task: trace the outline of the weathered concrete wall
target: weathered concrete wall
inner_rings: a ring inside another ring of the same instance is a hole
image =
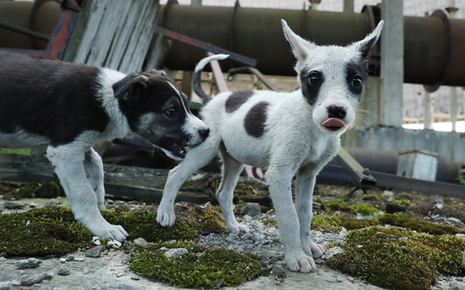
[[[386,150],[404,151],[413,150],[426,150],[439,153],[448,161],[461,162],[465,162],[465,134],[453,132],[441,132],[430,130],[409,130],[398,127],[371,127],[365,130],[358,130],[354,129],[344,133],[342,140],[342,144],[346,149],[355,148],[364,148]]]

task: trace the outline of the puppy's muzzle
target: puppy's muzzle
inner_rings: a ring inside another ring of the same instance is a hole
[[[346,117],[347,113],[346,109],[341,106],[331,105],[327,108],[328,114],[328,119],[324,121],[321,125],[323,126],[330,131],[337,131],[342,128],[346,126],[344,119]]]
[[[188,137],[183,143],[183,146],[192,148],[196,147],[206,140],[210,133],[210,129],[208,128],[202,128],[197,131],[197,134],[193,134]]]

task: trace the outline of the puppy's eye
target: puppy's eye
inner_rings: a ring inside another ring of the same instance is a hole
[[[171,107],[167,109],[166,112],[168,115],[174,115],[177,111],[178,110],[174,107]]]
[[[309,75],[308,79],[308,83],[311,85],[318,85],[320,83],[321,79],[321,77],[319,73],[317,72],[313,72]]]
[[[352,86],[357,87],[359,87],[363,85],[363,81],[361,77],[359,76],[355,76],[352,81]]]

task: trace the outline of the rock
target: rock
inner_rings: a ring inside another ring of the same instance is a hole
[[[256,243],[260,243],[261,242],[265,239],[265,235],[261,233],[255,232],[253,234],[253,239]]]
[[[24,208],[24,205],[21,205],[17,203],[10,201],[5,201],[3,207],[6,209],[20,209]]]
[[[49,280],[53,278],[54,277],[54,273],[51,269],[51,271],[49,271],[44,274],[44,278]]]
[[[70,255],[66,257],[66,261],[74,261],[75,260],[75,256],[71,255]]]
[[[184,248],[173,248],[175,249],[171,249],[165,252],[164,255],[169,258],[177,258],[181,256],[186,253],[188,253],[188,250]]]
[[[149,244],[144,238],[141,237],[137,238],[135,241],[134,239],[134,244],[136,244],[137,245],[145,248],[149,246]]]
[[[103,250],[103,246],[98,246],[91,249],[86,250],[85,255],[87,257],[96,257],[94,258],[100,257],[101,253]]]
[[[29,206],[31,208],[36,208],[38,205],[36,203],[32,202],[31,202]]]
[[[35,258],[30,258],[26,260],[21,260],[16,263],[16,267],[19,269],[36,268],[43,262]]]
[[[271,270],[272,274],[280,278],[286,278],[286,273],[283,266],[279,264],[274,264],[271,266]]]
[[[244,234],[241,238],[243,240],[253,240],[253,234],[249,233]]]
[[[61,203],[58,199],[54,198],[53,198],[45,204],[46,207],[57,206],[55,205],[60,205]]]
[[[236,213],[239,215],[248,215],[252,217],[255,216],[259,216],[261,213],[260,203],[246,203],[244,204],[240,204],[236,205]]]
[[[57,272],[57,275],[66,276],[70,274],[70,268],[69,266],[65,264],[66,265],[62,265]]]
[[[393,196],[393,192],[391,191],[385,190],[383,193],[384,196]]]
[[[5,257],[1,256],[0,257],[0,261],[7,261],[7,259]]]
[[[235,233],[229,233],[229,234],[226,238],[225,240],[228,242],[233,242],[239,239],[239,234]]]
[[[65,263],[66,261],[66,259],[64,258],[60,258],[59,261],[59,263]]]
[[[0,290],[9,290],[12,285],[13,284],[9,281],[5,281],[7,282],[0,282]]]
[[[12,285],[13,286],[21,286],[21,281],[19,280],[13,280],[11,281]]]
[[[350,282],[354,282],[355,279],[351,276],[348,276],[348,278]]]
[[[344,251],[341,247],[337,246],[332,248],[331,248],[325,251],[324,259],[328,259],[332,257],[332,256],[336,254],[343,253]]]
[[[115,248],[119,248],[121,247],[122,243],[117,240],[109,240],[106,246],[108,247]]]
[[[21,277],[21,286],[31,286],[38,283],[42,282],[45,278],[45,275],[42,273],[38,274],[32,275],[25,275]]]
[[[463,277],[457,277],[456,280],[460,282],[463,282],[464,278],[463,280]]]

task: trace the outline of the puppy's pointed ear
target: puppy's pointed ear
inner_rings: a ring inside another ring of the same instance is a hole
[[[118,99],[122,99],[126,100],[130,98],[139,93],[141,89],[148,87],[148,82],[149,78],[145,76],[135,73],[133,73],[128,75],[124,78],[117,82],[113,84],[112,89],[113,87],[114,96]]]
[[[315,44],[304,39],[299,36],[292,31],[287,24],[285,20],[281,19],[283,30],[286,40],[290,43],[294,56],[296,57],[298,61],[303,61],[308,57],[309,51],[309,50],[315,46]]]
[[[381,34],[382,29],[384,25],[384,21],[382,20],[381,20],[375,29],[368,35],[362,40],[355,43],[351,45],[354,49],[359,51],[363,59],[368,59],[369,54],[371,49],[375,44],[378,40]]]

